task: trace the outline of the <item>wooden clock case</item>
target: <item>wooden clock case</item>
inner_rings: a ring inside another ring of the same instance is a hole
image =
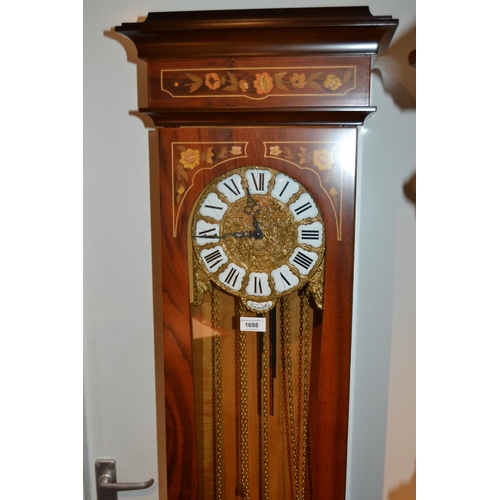
[[[345,499],[352,313],[352,290],[354,255],[355,175],[358,128],[376,108],[370,105],[370,73],[374,56],[385,51],[398,25],[390,16],[372,16],[367,7],[150,13],[144,22],[123,24],[115,30],[134,41],[139,58],[147,62],[148,107],[139,110],[153,119],[159,138],[162,249],[163,379],[157,382],[164,387],[165,419],[166,449],[166,470],[160,471],[160,486],[166,473],[168,499],[198,499],[192,341],[188,268],[189,217],[202,190],[217,176],[239,166],[258,165],[290,172],[318,199],[327,230],[322,321],[315,331],[311,354],[310,407],[311,450],[313,494],[308,491],[306,498]]]

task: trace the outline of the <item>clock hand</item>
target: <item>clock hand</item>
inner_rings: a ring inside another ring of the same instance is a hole
[[[259,204],[251,195],[248,187],[247,188],[247,203],[243,209],[246,214],[252,216],[254,231],[241,231],[232,232],[219,236],[205,234],[195,235],[195,237],[218,240],[227,238],[229,235],[237,239],[249,238],[262,239],[265,235],[260,227],[257,216],[261,209]]]
[[[259,204],[251,195],[248,186],[247,189],[247,203],[243,210],[247,215],[251,215],[253,220],[254,231],[252,236],[256,239],[261,239],[265,236],[260,226],[257,217],[257,216],[261,209],[261,207]]]
[[[257,218],[257,214],[259,210],[260,211],[260,206],[259,209],[255,214],[254,212],[253,219],[253,223],[254,227],[253,236],[256,239],[261,239],[265,236],[260,226]]]
[[[233,237],[238,239],[243,238],[251,238],[256,236],[254,235],[255,231],[244,231],[242,232],[235,232],[227,234]]]
[[[239,231],[226,233],[220,236],[214,235],[194,235],[198,238],[211,239],[226,239],[229,235],[237,239],[249,238],[253,238],[260,239],[257,234],[257,229],[250,231]]]
[[[260,206],[257,201],[255,201],[253,197],[252,197],[248,187],[246,188],[247,192],[247,203],[243,210],[248,215],[253,215],[254,211],[254,207],[256,206],[259,208],[256,210],[260,210]]]

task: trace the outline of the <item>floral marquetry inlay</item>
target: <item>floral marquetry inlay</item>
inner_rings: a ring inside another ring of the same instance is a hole
[[[172,163],[174,166],[174,182],[176,195],[175,200],[176,204],[180,203],[184,195],[191,184],[193,173],[200,168],[211,168],[218,164],[238,158],[246,157],[246,149],[247,143],[205,143],[185,144],[172,144]]]
[[[311,96],[342,96],[356,88],[356,66],[333,66],[331,67],[287,68],[242,68],[238,69],[224,68],[212,68],[192,70],[161,70],[161,89],[174,98],[205,97],[242,97],[250,99],[264,99],[271,96],[286,96],[290,97]]]
[[[338,239],[341,240],[341,218],[342,206],[341,202],[342,194],[342,167],[336,159],[336,152],[339,147],[337,143],[324,143],[320,142],[316,143],[302,142],[264,142],[265,151],[264,156],[268,158],[272,158],[294,164],[299,167],[308,169],[316,173],[320,184],[323,190],[327,193],[334,211],[337,224]]]
[[[174,205],[173,210],[174,222],[174,235],[176,234],[177,222],[177,218],[179,210],[188,191],[192,186],[194,175],[202,169],[211,169],[222,163],[237,159],[246,157],[247,142],[217,142],[201,143],[171,143],[172,185],[173,183],[174,195],[173,199]]]
[[[342,240],[342,166],[336,156],[339,147],[337,143],[327,142],[267,142],[261,143],[260,149],[263,158],[270,158],[293,164],[301,169],[310,170],[312,174],[317,176],[320,187],[328,196],[335,216],[338,240]],[[251,146],[249,142],[202,142],[198,143],[171,143],[173,194],[173,213],[174,235],[177,231],[177,219],[179,212],[187,193],[192,188],[194,176],[201,170],[212,169],[223,163],[247,157],[247,148]]]

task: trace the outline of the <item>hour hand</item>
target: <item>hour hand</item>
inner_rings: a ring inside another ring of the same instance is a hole
[[[248,238],[261,239],[263,236],[263,234],[260,228],[260,227],[254,225],[255,229],[254,230],[246,231],[239,231],[225,234],[220,237],[222,239],[226,238],[227,236],[231,236],[235,238],[236,239],[241,239]]]
[[[256,217],[256,215],[254,215],[253,219],[254,231],[252,231],[254,239],[261,239],[264,237],[264,233],[263,232],[259,225],[259,223]]]

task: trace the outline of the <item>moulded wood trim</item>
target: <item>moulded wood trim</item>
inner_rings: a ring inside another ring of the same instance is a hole
[[[143,59],[163,57],[174,58],[194,57],[199,58],[223,56],[266,56],[318,54],[378,54],[385,51],[398,25],[398,21],[389,16],[372,16],[367,7],[336,8],[310,8],[180,12],[150,13],[145,21],[137,23],[125,23],[115,28],[116,32],[123,34],[132,40],[137,48],[139,58]]]
[[[139,112],[150,117],[158,127],[183,126],[255,126],[259,125],[268,126],[299,126],[303,125],[316,126],[361,126],[368,115],[376,111],[377,107],[369,107],[319,108],[297,109],[254,109],[250,110],[232,109],[215,110],[211,109],[192,109],[188,110],[182,109],[178,110],[143,108]]]
[[[296,27],[325,25],[330,26],[337,26],[347,24],[351,26],[373,23],[374,19],[383,20],[392,19],[392,16],[379,16],[375,17],[371,14],[368,6],[354,7],[326,7],[279,9],[254,9],[214,10],[179,12],[159,12],[149,13],[142,26],[164,26],[169,24],[169,29],[175,29],[179,30],[192,29],[236,28],[242,29],[250,27]]]

